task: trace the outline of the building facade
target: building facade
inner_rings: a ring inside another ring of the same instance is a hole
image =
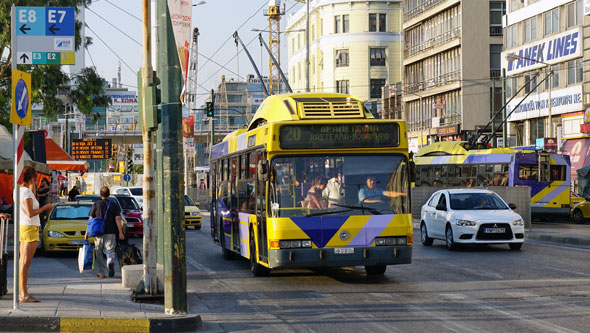
[[[309,86],[311,92],[344,93],[354,95],[368,102],[368,106],[375,113],[380,113],[382,87],[388,84],[394,84],[401,81],[402,71],[402,40],[401,27],[402,1],[372,1],[314,0],[310,3],[309,24]],[[287,33],[289,83],[294,91],[304,92],[306,87],[306,37],[305,29],[307,21],[306,8],[305,6],[289,17],[286,29]]]
[[[553,138],[564,153],[570,155],[574,185],[577,175],[576,170],[586,165],[586,156],[589,148],[590,118],[590,109],[585,114],[585,108],[590,104],[589,85],[584,83],[585,60],[590,58],[590,40],[585,40],[590,34],[584,34],[584,27],[590,22],[584,14],[584,0],[528,0],[520,1],[510,0],[503,23],[505,34],[505,49],[502,55],[502,66],[507,74],[507,91],[509,119],[509,133],[512,143],[517,146],[535,146],[543,149],[544,138]]]
[[[503,42],[502,19],[505,9],[505,1],[477,0],[404,0],[403,26],[404,38],[404,76],[402,89],[404,113],[408,126],[411,149],[415,150],[434,141],[465,139],[487,124],[492,117],[492,107],[496,110],[500,109],[501,99],[501,84],[499,80],[501,71],[500,56]],[[494,95],[492,92],[495,80],[498,80]]]

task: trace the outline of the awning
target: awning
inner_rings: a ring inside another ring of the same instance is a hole
[[[571,171],[572,180],[577,179],[578,175],[576,171],[577,170],[589,165],[590,163],[590,159],[587,158],[590,147],[590,138],[581,138],[577,139],[568,139],[564,144],[562,150],[563,154],[570,156],[571,167],[572,173]]]
[[[45,139],[46,153],[46,162],[53,170],[68,171],[86,171],[89,167],[88,162],[84,161],[76,161],[60,147],[51,139]]]

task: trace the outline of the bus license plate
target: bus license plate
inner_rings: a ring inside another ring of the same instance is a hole
[[[84,244],[84,240],[72,240],[69,242],[73,245],[82,245]]]
[[[505,233],[505,228],[485,228],[484,231],[486,233]]]
[[[354,252],[354,248],[335,248],[334,251],[335,254],[353,254]]]

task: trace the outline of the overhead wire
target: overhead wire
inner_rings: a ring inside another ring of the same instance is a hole
[[[115,56],[116,57],[127,66],[128,69],[135,75],[136,75],[136,71],[134,70],[120,57],[118,55],[99,35],[86,23],[85,22],[85,26],[102,42]]]
[[[110,4],[115,7],[124,12],[130,16],[134,18],[140,22],[143,22],[143,20],[137,17],[131,13],[118,6],[114,4],[108,0],[106,0],[104,1]]]
[[[125,32],[119,28],[103,17],[94,11],[92,9],[88,8],[89,11],[93,13],[108,24],[127,37],[133,41],[140,46],[142,46],[142,43],[141,43]]]

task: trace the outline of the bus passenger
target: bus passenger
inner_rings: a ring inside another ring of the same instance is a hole
[[[382,200],[382,196],[391,197],[389,198],[408,195],[405,193],[394,191],[387,191],[379,189],[375,187],[375,177],[369,176],[366,181],[366,185],[360,189],[358,195],[360,203],[379,203],[383,202]]]
[[[345,196],[344,189],[340,181],[341,177],[341,172],[333,172],[331,177],[328,181],[324,190],[323,191],[322,195],[324,199],[327,199],[328,203],[328,207],[337,207],[345,203]]]
[[[314,186],[308,191],[307,196],[304,202],[304,208],[313,209],[327,209],[327,203],[322,197],[322,193],[326,186],[326,182],[323,177],[317,176],[314,180]]]
[[[469,178],[466,182],[465,187],[470,188],[474,186],[475,184],[475,179],[473,178]]]
[[[493,180],[492,181],[492,185],[495,186],[500,186],[501,180],[501,175],[498,173],[497,172],[494,176]]]
[[[508,186],[508,174],[506,173],[504,173],[501,180],[500,185],[501,186]]]

